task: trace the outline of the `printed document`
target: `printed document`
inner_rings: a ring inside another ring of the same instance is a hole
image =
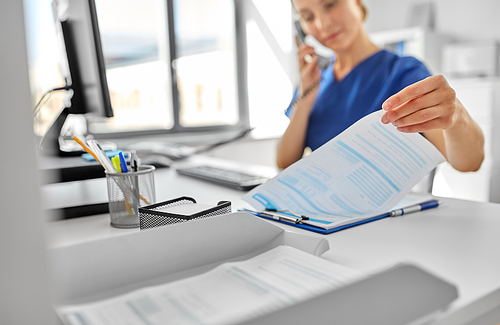
[[[361,278],[360,273],[356,271],[288,246],[279,246],[247,261],[225,263],[204,274],[155,287],[144,288],[121,296],[89,304],[63,307],[57,312],[66,325],[82,325],[127,324],[131,325],[190,324],[229,324],[251,319],[297,303],[329,291]]]
[[[284,170],[275,177],[246,194],[243,199],[259,211],[266,209],[287,210],[296,215],[304,215],[310,218],[304,223],[323,228],[329,229],[387,213],[401,201],[419,181],[445,159],[435,146],[418,133],[401,133],[394,126],[381,123],[382,111],[377,111],[361,119],[345,131],[310,154]]]

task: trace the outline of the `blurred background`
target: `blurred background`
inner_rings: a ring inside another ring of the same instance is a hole
[[[289,104],[298,79],[293,23],[295,14],[289,0],[143,0],[96,0],[108,80],[115,117],[108,119],[88,116],[86,126],[95,137],[108,138],[177,134],[177,139],[194,134],[216,134],[226,131],[255,127],[252,136],[256,139],[271,139],[274,146],[289,122],[282,112]],[[446,164],[440,166],[435,176],[433,194],[486,202],[500,202],[499,176],[500,136],[498,129],[500,82],[499,54],[500,24],[496,13],[500,12],[500,2],[493,0],[437,0],[427,1],[405,0],[364,0],[369,12],[365,26],[374,43],[403,55],[412,55],[426,63],[432,73],[444,75],[457,92],[458,97],[483,130],[486,140],[486,158],[481,169],[474,173],[458,173]],[[60,52],[54,28],[51,0],[24,0],[25,5],[32,104],[36,104],[47,90],[64,85],[59,69]],[[36,117],[34,131],[38,136],[43,134],[63,104],[63,95],[54,93]],[[274,164],[273,156],[259,162]]]

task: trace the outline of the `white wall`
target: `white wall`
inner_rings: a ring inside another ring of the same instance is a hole
[[[499,17],[500,11],[500,1],[496,0],[476,0],[472,1],[462,0],[435,0],[437,12],[436,23],[436,28],[444,33],[448,33],[460,40],[489,39],[495,38],[500,40],[500,21]]]
[[[500,39],[500,1],[496,0],[430,0],[426,1],[418,0],[364,0],[369,10],[369,15],[366,25],[366,30],[370,32],[407,27],[413,5],[420,3],[433,3],[435,12],[436,30],[454,37],[458,40],[463,41],[481,39],[490,39],[495,38]]]
[[[55,324],[50,302],[48,272],[46,257],[46,248],[43,234],[39,187],[32,125],[30,92],[29,87],[22,1],[18,0],[2,0],[0,4],[0,42],[2,49],[0,56],[0,137],[1,164],[0,169],[0,214],[1,218],[0,235],[0,324]]]
[[[440,166],[435,178],[433,194],[440,196],[447,196],[471,200],[500,202],[499,176],[498,168],[500,159],[494,159],[493,153],[499,151],[498,132],[497,128],[500,109],[499,101],[500,91],[496,85],[500,82],[498,77],[491,80],[471,79],[454,80],[448,79],[467,109],[483,130],[486,138],[485,152],[486,156],[481,169],[475,173],[459,173],[447,164]],[[401,29],[409,26],[415,5],[432,3],[434,11],[434,24],[436,33],[451,37],[448,41],[496,40],[500,40],[500,1],[494,0],[364,0],[369,10],[369,15],[365,27],[368,33]],[[437,60],[442,59],[437,52]]]

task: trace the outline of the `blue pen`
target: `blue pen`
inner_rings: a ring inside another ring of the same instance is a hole
[[[122,152],[119,152],[119,157],[121,170],[123,173],[127,173],[128,171],[127,165],[124,157]]]
[[[437,200],[430,200],[432,201],[423,202],[423,203],[408,207],[391,211],[391,217],[401,216],[402,215],[414,212],[416,212],[432,208],[438,207],[439,203]]]

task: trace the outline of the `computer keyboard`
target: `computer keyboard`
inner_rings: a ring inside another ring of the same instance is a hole
[[[204,165],[198,165],[196,166],[179,167],[175,170],[181,174],[198,178],[217,183],[226,186],[242,190],[249,190],[263,183],[269,178],[258,175],[239,171],[223,167]]]
[[[185,158],[190,156],[196,153],[196,148],[191,146],[178,143],[169,142],[163,141],[142,141],[140,142],[134,143],[127,146],[127,150],[136,150],[139,155],[149,155],[153,154],[158,155],[162,155],[174,160]]]

